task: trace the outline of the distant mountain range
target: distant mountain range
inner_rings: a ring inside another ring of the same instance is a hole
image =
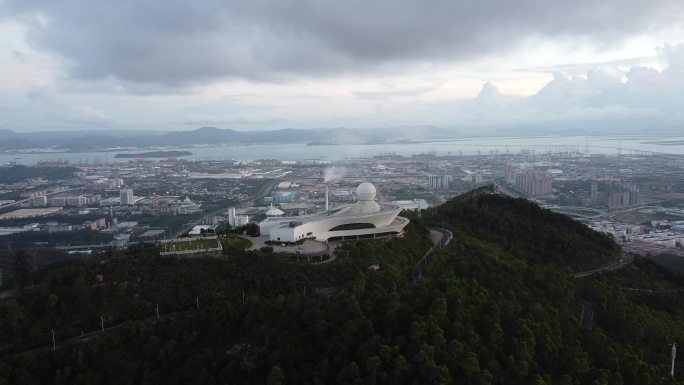
[[[204,127],[189,131],[156,132],[152,131],[99,131],[95,132],[73,131],[56,131],[21,133],[10,130],[0,130],[0,151],[15,151],[35,149],[47,149],[65,151],[101,151],[118,148],[184,147],[188,146],[236,144],[279,143],[306,143],[314,145],[393,143],[405,141],[416,141],[429,139],[452,138],[457,135],[452,131],[429,126],[401,126],[372,129],[327,128],[309,129],[284,129],[265,131],[240,131],[210,127]]]

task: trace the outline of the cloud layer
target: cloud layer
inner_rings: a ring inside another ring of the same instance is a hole
[[[38,50],[56,53],[68,63],[69,74],[76,78],[93,80],[114,79],[132,84],[149,84],[172,88],[206,83],[219,79],[247,79],[253,81],[280,81],[297,77],[306,78],[387,70],[412,64],[459,61],[504,52],[539,39],[572,37],[585,40],[598,46],[619,43],[635,34],[648,32],[681,20],[684,15],[684,2],[677,0],[578,0],[574,1],[504,0],[459,1],[439,0],[426,3],[406,0],[350,1],[265,0],[261,1],[222,0],[188,1],[183,0],[113,1],[72,0],[55,1],[33,0],[5,0],[0,6],[0,14],[8,18],[20,18],[27,25],[30,44]]]
[[[598,69],[591,70],[583,76],[569,76],[559,73],[535,94],[527,97],[504,96],[492,83],[486,83],[476,98],[451,105],[446,108],[452,122],[459,127],[516,127],[539,128],[549,131],[571,129],[581,132],[626,133],[664,131],[679,134],[684,121],[684,43],[676,46],[667,45],[659,49],[659,54],[667,65],[662,71],[643,66],[631,67],[623,73],[610,74]]]

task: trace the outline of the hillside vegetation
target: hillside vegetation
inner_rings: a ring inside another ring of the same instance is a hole
[[[540,207],[532,202],[522,199],[513,199],[497,194],[488,194],[488,188],[483,188],[463,195],[429,211],[433,217],[434,222],[446,222],[456,231],[465,236],[472,237],[499,247],[529,264],[553,264],[575,270],[587,270],[606,265],[618,258],[621,253],[617,244],[607,237],[568,217]]]
[[[0,384],[507,384],[668,384],[670,343],[683,340],[683,277],[641,258],[620,271],[576,280],[568,272],[592,268],[618,256],[616,244],[564,217],[542,210],[527,202],[498,196],[482,190],[453,199],[439,208],[423,211],[421,220],[410,213],[412,221],[402,239],[350,242],[341,247],[334,262],[320,265],[304,265],[274,254],[246,252],[237,247],[227,247],[222,258],[157,258],[155,249],[140,249],[87,262],[77,262],[56,266],[40,274],[40,285],[0,304]],[[423,279],[412,279],[412,268],[431,245],[428,235],[428,225],[453,229],[455,239],[432,260]],[[109,329],[84,341],[63,344],[51,351],[51,328],[60,341],[100,328],[100,314]],[[377,272],[367,269],[372,263],[381,266]],[[157,303],[162,317],[155,318]]]

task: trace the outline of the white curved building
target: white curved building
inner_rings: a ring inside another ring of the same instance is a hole
[[[409,222],[408,218],[399,217],[402,208],[395,204],[379,204],[375,201],[376,195],[376,188],[370,183],[364,182],[357,187],[356,194],[358,201],[331,213],[325,212],[306,216],[286,217],[269,217],[260,223],[260,230],[262,235],[268,235],[271,241],[294,242],[307,238],[315,239],[320,241],[367,238],[373,238],[382,236],[399,234]]]

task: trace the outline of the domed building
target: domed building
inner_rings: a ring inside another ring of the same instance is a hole
[[[373,184],[366,182],[359,185],[356,190],[357,202],[343,207],[333,212],[325,212],[306,216],[288,217],[280,217],[270,216],[260,223],[261,235],[268,235],[271,241],[294,242],[307,238],[323,241],[352,239],[371,238],[400,234],[409,222],[407,218],[397,216],[402,210],[400,206],[389,203],[376,203],[377,190]]]
[[[267,217],[282,217],[284,214],[285,213],[281,210],[273,206],[273,203],[271,203],[270,207],[265,213]]]
[[[357,187],[356,192],[356,196],[359,201],[374,201],[376,197],[376,187],[372,184],[367,182],[363,182]]]
[[[375,201],[376,197],[376,189],[374,185],[365,181],[359,185],[356,190],[356,197],[358,201],[357,203],[346,208],[348,214],[359,214],[357,215],[375,213],[381,211],[381,206]]]

